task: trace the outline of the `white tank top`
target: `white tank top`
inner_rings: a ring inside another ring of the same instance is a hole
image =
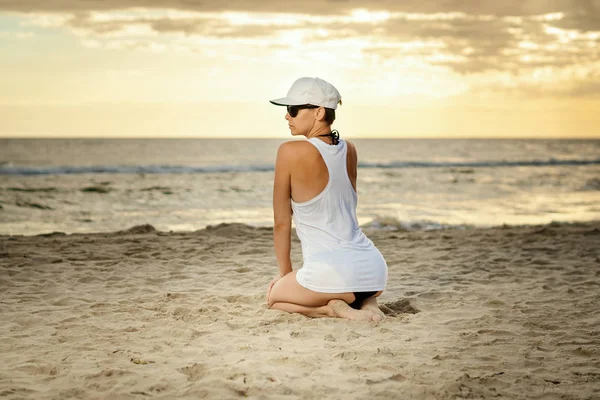
[[[299,203],[291,201],[296,232],[301,241],[304,265],[297,273],[297,280],[300,285],[317,292],[334,293],[376,291],[384,290],[387,282],[387,265],[381,254],[359,227],[356,214],[358,196],[352,185],[347,172],[347,142],[341,139],[337,145],[330,145],[317,138],[312,138],[308,140],[320,153],[327,167],[329,174],[329,180],[324,190],[311,200]]]

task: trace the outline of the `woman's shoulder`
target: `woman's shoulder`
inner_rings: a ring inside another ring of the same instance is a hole
[[[307,140],[292,140],[285,142],[281,143],[279,146],[278,152],[284,153],[287,155],[297,155],[301,152],[310,151],[314,150],[316,148]]]
[[[357,156],[357,151],[355,145],[351,142],[347,140],[345,140],[347,148],[348,155],[352,158],[356,158]]]
[[[287,164],[295,164],[298,160],[302,160],[307,158],[307,156],[314,153],[318,153],[318,151],[312,144],[305,140],[289,140],[291,141],[284,142],[280,144],[278,150],[277,154],[277,158],[283,160]]]

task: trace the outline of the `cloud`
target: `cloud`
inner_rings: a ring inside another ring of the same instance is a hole
[[[360,58],[375,64],[390,63],[420,65],[444,68],[470,79],[474,88],[486,81],[492,87],[512,89],[514,81],[526,88],[546,87],[566,95],[591,95],[599,78],[595,73],[600,56],[600,0],[514,0],[478,2],[471,0],[410,0],[404,1],[376,0],[368,2],[355,0],[306,0],[302,2],[287,2],[232,0],[225,3],[218,1],[160,0],[54,0],[0,0],[0,10],[24,13],[37,25],[62,27],[81,37],[85,46],[148,51],[164,51],[170,47],[208,55],[219,54],[220,42],[226,44],[230,58],[232,46],[239,50],[239,59],[252,52],[253,48],[270,49],[275,52],[295,51],[315,60],[323,60],[325,53],[336,47],[349,49],[335,61],[341,63]],[[553,76],[561,86],[551,84]]]
[[[225,38],[247,38],[272,36],[282,29],[276,26],[266,26],[257,23],[237,24],[232,23],[226,16],[210,15],[199,15],[179,17],[166,16],[123,18],[111,18],[111,14],[103,15],[99,20],[98,15],[87,13],[85,14],[76,14],[61,24],[82,35],[94,35],[111,37],[120,36],[151,36],[163,34],[171,34],[187,36],[195,36]]]
[[[253,0],[230,0],[225,3],[219,0],[194,1],[184,0],[63,0],[0,0],[0,10],[23,12],[76,12],[129,9],[134,8],[169,9],[202,12],[216,12],[229,11],[293,13],[317,15],[333,15],[355,9],[367,8],[373,10],[387,10],[393,12],[422,13],[428,14],[435,13],[463,12],[470,14],[505,16],[520,16],[537,15],[558,12],[586,14],[590,16],[597,15],[600,8],[600,0],[507,0],[496,2],[489,1],[481,2],[470,0],[408,0],[404,1],[388,0],[372,0],[367,3],[363,0],[305,0],[301,2],[292,2]]]
[[[36,35],[32,32],[22,32],[4,31],[0,31],[0,38],[12,38],[21,39],[21,40],[33,38]]]

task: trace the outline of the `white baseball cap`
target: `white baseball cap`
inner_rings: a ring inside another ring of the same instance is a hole
[[[304,77],[295,81],[288,92],[286,97],[269,101],[273,104],[283,106],[305,105],[307,104],[325,107],[336,110],[338,104],[341,104],[341,95],[335,87],[321,78]]]

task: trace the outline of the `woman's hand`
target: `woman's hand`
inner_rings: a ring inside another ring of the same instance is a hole
[[[268,286],[266,300],[268,306],[269,302],[271,291],[276,282],[280,279],[282,278],[280,277],[282,276],[278,275],[270,282]]]

